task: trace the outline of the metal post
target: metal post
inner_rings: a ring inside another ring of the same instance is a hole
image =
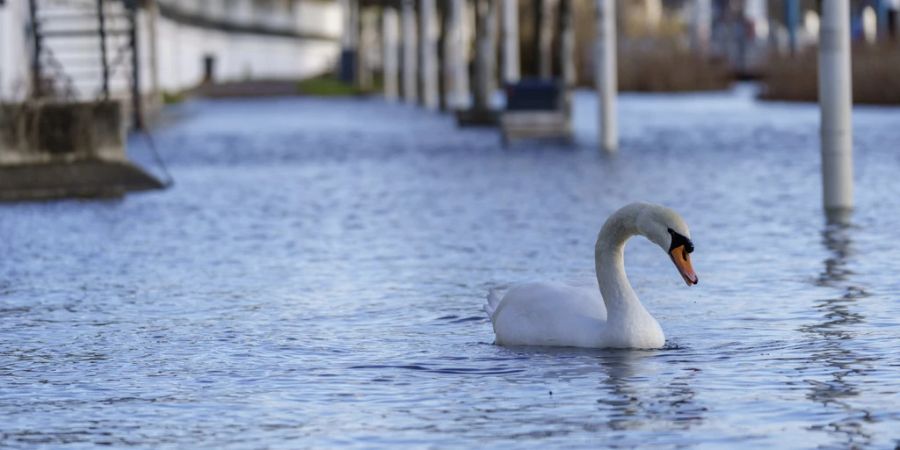
[[[158,111],[161,99],[161,95],[159,77],[159,65],[157,40],[158,36],[157,32],[158,30],[159,8],[156,0],[147,1],[148,33],[149,48],[148,46],[149,60],[150,90],[152,102],[151,107],[154,112]]]
[[[438,77],[436,60],[437,40],[436,38],[434,18],[435,12],[435,0],[420,0],[420,8],[419,15],[422,38],[420,47],[421,59],[421,71],[423,95],[423,107],[433,110],[438,108]]]
[[[503,81],[509,83],[518,81],[520,77],[519,31],[518,26],[518,0],[503,0],[502,11],[503,55]]]
[[[139,52],[137,34],[137,6],[133,5],[128,8],[128,18],[130,27],[129,34],[129,38],[131,50],[132,76],[132,105],[133,129],[144,130],[145,126],[143,119],[142,102],[140,84],[140,73]],[[108,89],[106,93],[108,100]]]
[[[107,56],[106,29],[105,24],[105,18],[103,0],[96,0],[96,10],[98,22],[98,30],[100,42],[100,47],[102,75],[102,91],[104,100],[109,100],[109,70]]]
[[[618,151],[617,111],[617,64],[616,45],[615,0],[597,0],[597,35],[595,63],[596,85],[599,102],[599,114],[600,148],[606,152],[611,153]]]
[[[449,98],[448,102],[451,109],[463,109],[469,107],[469,88],[468,61],[466,57],[466,45],[464,31],[466,0],[450,0],[447,25],[448,29],[445,45],[446,66],[449,73],[448,84]]]
[[[42,82],[41,66],[42,46],[43,44],[37,16],[37,0],[29,0],[29,9],[31,28],[33,39],[32,80],[32,94],[33,98],[39,98],[43,95]]]
[[[386,99],[393,102],[397,100],[399,94],[398,77],[398,18],[397,11],[392,8],[385,8],[383,15],[383,47],[382,51],[383,55],[383,62],[384,94]]]
[[[819,99],[821,118],[820,124],[824,202],[825,211],[829,218],[841,220],[846,218],[853,205],[852,123],[851,119],[852,107],[850,39],[849,27],[850,23],[849,1],[844,0],[823,0],[822,5],[822,19],[820,28],[819,51]]]
[[[413,0],[403,0],[401,13],[402,29],[402,37],[403,41],[402,46],[403,58],[402,62],[403,68],[403,95],[406,103],[413,104],[417,103],[417,84],[416,75],[417,71],[416,50],[416,31],[415,16]]]

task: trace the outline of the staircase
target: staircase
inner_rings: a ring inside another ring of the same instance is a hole
[[[116,99],[123,100],[124,106],[131,111],[133,125],[140,125],[140,87],[137,39],[137,0],[29,0],[32,43],[32,98],[62,101],[92,101]]]

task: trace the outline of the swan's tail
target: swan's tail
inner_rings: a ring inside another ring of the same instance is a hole
[[[488,316],[493,322],[494,315],[501,301],[501,297],[498,292],[497,288],[491,288],[487,295],[487,302],[484,306],[484,309]]]

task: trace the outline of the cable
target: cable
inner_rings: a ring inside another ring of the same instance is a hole
[[[151,134],[145,127],[141,126],[136,129],[138,133],[143,135],[150,150],[155,163],[160,169],[164,175],[163,186],[164,188],[168,188],[174,185],[174,179],[168,170],[164,161],[158,152],[154,141]]]

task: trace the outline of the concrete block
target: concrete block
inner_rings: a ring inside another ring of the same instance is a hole
[[[163,184],[137,167],[129,163],[125,154],[125,130],[121,104],[117,102],[30,102],[18,104],[0,104],[0,200],[120,195],[127,191],[163,188]]]

